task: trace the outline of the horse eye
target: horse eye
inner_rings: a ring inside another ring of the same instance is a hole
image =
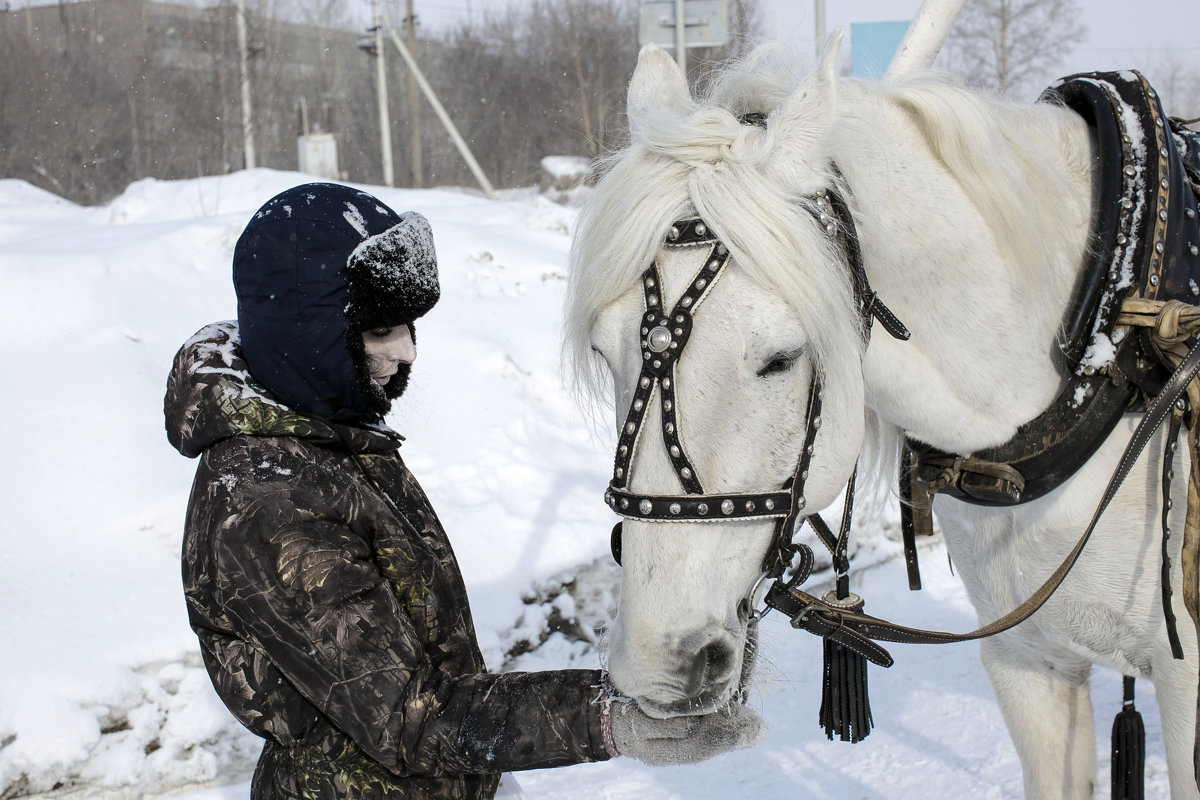
[[[785,372],[791,369],[802,354],[802,348],[798,348],[794,350],[782,353],[778,353],[771,357],[766,364],[759,369],[756,374],[759,377],[763,377],[773,374]]]

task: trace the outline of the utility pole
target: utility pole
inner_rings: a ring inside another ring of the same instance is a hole
[[[685,0],[675,0],[675,37],[677,60],[680,69],[685,76],[687,75],[686,34]]]
[[[413,188],[423,188],[423,167],[419,118],[420,106],[417,83],[413,71],[409,69],[407,78],[408,88],[409,122],[411,135],[411,160],[412,182]],[[416,55],[416,45],[414,0],[406,0],[406,20],[408,49],[415,59]]]
[[[380,122],[382,164],[384,184],[389,187],[394,186],[394,176],[389,109],[388,105],[385,62],[383,41],[384,25],[378,0],[372,0],[374,44],[376,63],[377,93]]]
[[[244,165],[246,169],[256,168],[256,153],[254,139],[254,122],[250,89],[249,54],[248,50],[245,0],[237,0],[236,16],[240,71]]]

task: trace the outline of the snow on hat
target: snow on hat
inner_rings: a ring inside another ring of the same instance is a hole
[[[352,329],[359,333],[378,328],[409,324],[432,309],[440,297],[436,255],[431,227],[423,215],[410,211],[400,215],[399,222],[381,233],[367,238],[352,251],[347,259],[348,299],[345,312]]]

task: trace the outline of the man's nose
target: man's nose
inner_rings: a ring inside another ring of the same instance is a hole
[[[394,359],[401,363],[411,364],[415,359],[417,354],[415,345],[410,339],[407,339],[397,344],[392,354]]]

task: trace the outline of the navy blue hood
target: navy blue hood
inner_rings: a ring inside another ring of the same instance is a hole
[[[428,311],[438,299],[439,291],[432,235],[423,216],[410,212],[401,216],[368,193],[337,184],[311,183],[288,189],[261,206],[235,245],[233,266],[242,354],[252,375],[289,408],[342,423],[381,418],[393,399],[370,379],[362,349],[361,332],[379,327],[408,324]],[[395,395],[403,390],[402,381],[392,388]]]

